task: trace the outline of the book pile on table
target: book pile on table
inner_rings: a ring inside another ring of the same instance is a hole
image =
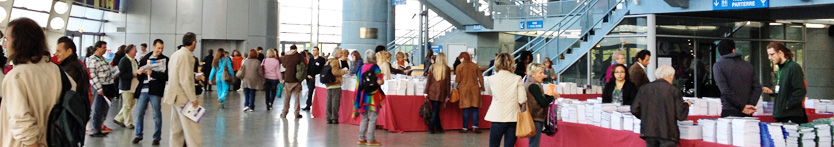
[[[786,147],[786,141],[784,137],[784,132],[782,128],[782,124],[780,123],[766,123],[762,122],[760,123],[759,123],[761,131],[762,131],[761,138],[761,146],[766,147]]]
[[[744,146],[742,147],[751,146],[757,146],[755,147],[761,146],[761,138],[759,124],[760,121],[752,117],[744,117],[746,118],[732,119],[732,144],[735,146]]]
[[[789,147],[796,147],[800,146],[799,141],[800,143],[799,139],[801,136],[799,132],[799,126],[798,124],[788,123],[787,124],[783,124],[784,132],[787,136],[786,137],[786,146]]]

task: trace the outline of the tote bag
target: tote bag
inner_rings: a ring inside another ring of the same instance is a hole
[[[518,117],[516,131],[516,136],[519,138],[527,138],[535,136],[536,131],[535,130],[535,125],[532,117],[527,103],[526,103],[521,106],[521,110],[518,114]]]

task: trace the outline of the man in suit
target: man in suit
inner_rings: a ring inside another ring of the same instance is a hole
[[[650,81],[649,80],[646,73],[646,67],[650,64],[651,54],[648,50],[643,50],[638,52],[636,56],[638,62],[634,63],[630,68],[628,72],[629,72],[629,77],[631,82],[632,81],[638,89],[644,84],[648,83]]]
[[[180,112],[185,106],[192,107],[199,107],[199,102],[195,93],[194,79],[194,73],[193,68],[195,60],[192,52],[196,46],[196,34],[189,32],[183,36],[183,46],[171,56],[171,60],[168,66],[171,72],[168,72],[169,81],[168,84],[169,88],[165,93],[163,99],[163,103],[172,104],[171,124],[170,128],[171,130],[169,146],[181,146],[186,145],[192,147],[201,147],[201,130],[198,123],[188,118]]]
[[[742,55],[735,53],[735,45],[733,41],[729,40],[721,40],[718,44],[717,48],[722,58],[714,64],[712,72],[717,85],[721,93],[722,108],[721,115],[723,117],[735,116],[740,117],[751,117],[756,110],[755,106],[760,98],[762,91],[762,87],[758,80],[758,76],[755,75],[754,67],[749,63],[742,59]]]

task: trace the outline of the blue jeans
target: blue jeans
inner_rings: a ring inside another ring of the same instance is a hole
[[[94,101],[93,99],[91,118],[91,122],[90,122],[92,126],[91,134],[101,133],[102,127],[102,122],[104,121],[110,106],[107,103],[104,96],[100,95],[96,92],[94,92],[95,94]]]
[[[477,107],[471,107],[469,108],[464,108],[463,111],[463,122],[462,126],[463,130],[467,130],[470,119],[469,119],[471,116],[472,125],[473,128],[477,128],[478,127],[479,117],[479,108]]]
[[[492,122],[491,126],[490,127],[489,142],[489,146],[492,147],[499,147],[501,142],[502,136],[504,140],[504,146],[507,147],[511,147],[515,146],[516,139],[517,139],[515,134],[516,130],[516,122]]]
[[[155,127],[153,137],[154,140],[161,140],[162,115],[161,112],[161,97],[159,96],[151,95],[146,92],[142,92],[136,104],[136,112],[135,119],[136,129],[135,136],[141,138],[143,135],[144,122],[144,118],[147,108],[149,101],[152,106],[153,118]]]
[[[438,101],[430,100],[432,107],[432,113],[429,126],[429,130],[432,131],[442,131],[442,128],[439,116],[441,101]]]
[[[267,107],[267,108],[271,108],[277,93],[279,81],[277,80],[265,79],[265,85],[264,83],[265,93],[265,103]]]
[[[244,88],[245,100],[244,106],[249,107],[249,109],[254,110],[255,107],[254,100],[256,89]]]
[[[529,146],[532,147],[539,147],[540,145],[541,136],[541,132],[543,128],[543,123],[545,122],[534,121],[536,132],[535,136],[529,138]]]

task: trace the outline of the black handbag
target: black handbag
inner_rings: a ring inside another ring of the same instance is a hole
[[[425,124],[428,126],[430,123],[432,112],[431,103],[428,101],[426,101],[420,108],[419,114],[421,118],[423,118]]]
[[[118,96],[118,92],[116,86],[114,84],[111,84],[107,85],[102,85],[102,91],[104,95],[110,99],[112,99]]]

